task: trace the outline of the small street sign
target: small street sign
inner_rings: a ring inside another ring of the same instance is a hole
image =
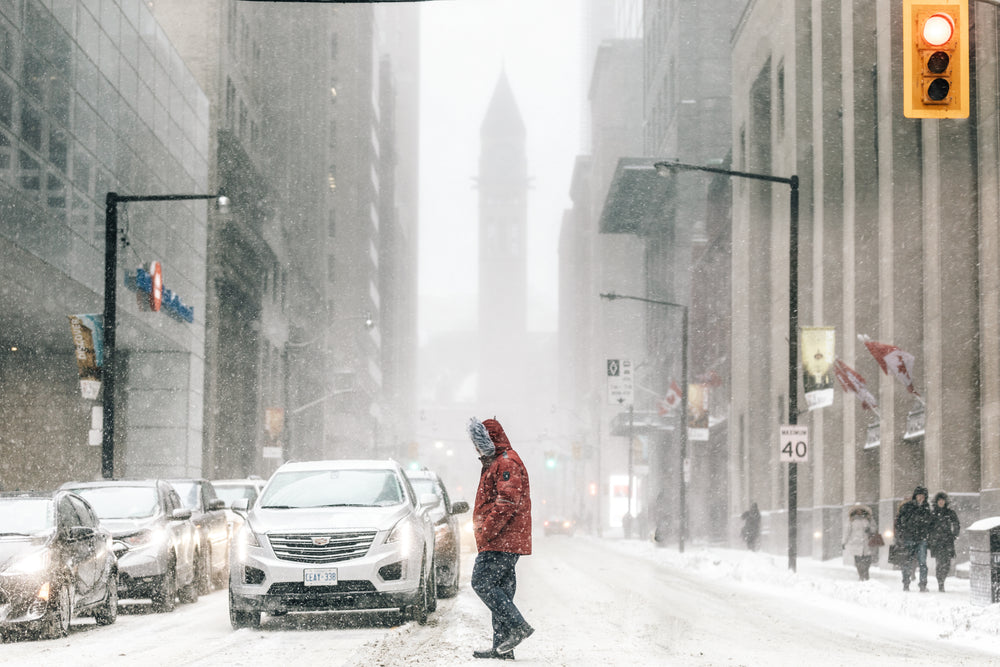
[[[784,462],[793,463],[804,462],[808,460],[808,425],[782,425],[780,428],[780,461]]]
[[[609,404],[623,406],[633,404],[634,396],[634,389],[631,359],[607,359],[608,395]]]

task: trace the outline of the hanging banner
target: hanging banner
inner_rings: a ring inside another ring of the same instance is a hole
[[[808,409],[812,410],[832,405],[834,399],[833,374],[832,369],[835,353],[835,327],[801,327],[801,343],[804,393]]]
[[[103,337],[102,316],[95,314],[76,314],[68,316],[73,341],[82,397],[91,401],[96,399],[100,389],[100,369],[103,364]]]
[[[703,384],[688,384],[688,441],[708,441],[710,436],[709,423],[709,406],[708,387]]]

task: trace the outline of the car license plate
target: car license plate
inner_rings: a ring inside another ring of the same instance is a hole
[[[337,585],[338,581],[337,568],[327,568],[325,569],[310,569],[304,570],[304,586],[328,586]]]

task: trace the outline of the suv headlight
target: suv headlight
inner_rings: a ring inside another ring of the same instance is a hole
[[[408,556],[411,552],[415,541],[415,529],[408,517],[403,517],[393,528],[390,532],[386,540],[386,544],[397,542],[399,543],[401,551]]]
[[[37,574],[44,571],[49,567],[51,556],[47,550],[39,550],[18,559],[8,568],[5,573],[19,575]]]
[[[238,530],[237,537],[234,543],[236,548],[236,552],[237,558],[241,561],[246,560],[247,550],[250,547],[259,548],[261,544],[257,536],[251,528],[249,522],[247,521],[241,524]]]

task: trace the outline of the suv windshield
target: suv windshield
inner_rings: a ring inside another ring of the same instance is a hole
[[[402,504],[404,497],[401,485],[395,473],[390,470],[346,470],[290,471],[276,473],[263,494],[260,504],[262,508],[302,508],[332,506],[386,506]]]
[[[156,513],[158,504],[156,489],[152,487],[110,486],[83,488],[72,490],[78,495],[86,499],[91,505],[100,519],[134,519],[150,517]]]
[[[54,527],[54,519],[51,500],[47,498],[9,498],[0,500],[0,536],[7,535],[30,535],[46,531]]]

